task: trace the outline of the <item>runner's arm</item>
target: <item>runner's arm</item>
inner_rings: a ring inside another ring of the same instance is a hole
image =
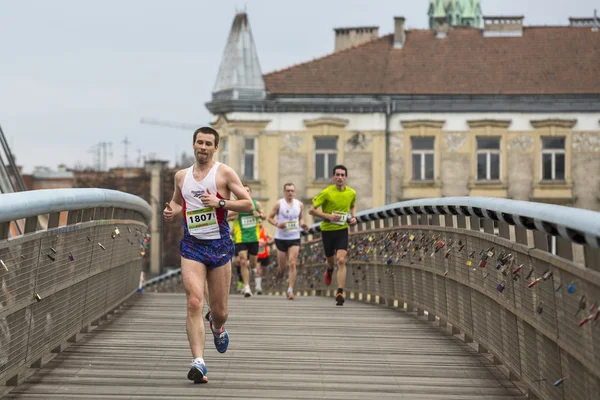
[[[228,213],[228,221],[233,221],[238,218],[239,213],[235,211],[231,211],[229,212]]]
[[[300,206],[299,223],[303,230],[308,230],[309,227],[308,226],[305,222],[303,217],[304,213],[304,204],[302,203],[301,202]]]
[[[265,220],[266,218],[263,207],[259,201],[256,201],[257,208],[254,213],[255,216],[260,218],[261,220]]]
[[[244,212],[253,212],[254,208],[254,205],[249,194],[246,190],[236,172],[231,167],[227,167],[224,172],[227,185],[231,193],[233,193],[237,198],[237,200],[227,200],[224,209],[241,213]]]
[[[285,228],[285,223],[283,222],[280,223],[276,221],[275,217],[278,215],[279,211],[279,202],[276,202],[267,220],[270,224],[274,226],[282,229]]]
[[[279,202],[276,202],[273,207],[267,219],[267,220],[271,225],[276,226],[277,226],[277,222],[275,219],[275,218],[278,214],[279,210]]]
[[[171,221],[174,217],[182,212],[182,198],[180,184],[185,176],[185,170],[180,170],[175,174],[174,183],[174,192],[171,201],[167,203],[163,215],[167,221]]]
[[[334,215],[325,213],[319,209],[315,208],[314,204],[310,206],[309,213],[309,214],[325,220],[332,221],[336,221],[340,219],[340,215]]]
[[[356,205],[353,205],[350,210],[351,217],[352,217],[350,221],[348,221],[350,225],[354,225],[357,223],[356,214]]]

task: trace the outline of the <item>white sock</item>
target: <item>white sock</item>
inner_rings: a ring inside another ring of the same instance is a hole
[[[263,278],[258,276],[254,278],[256,279],[255,280],[256,288],[261,288],[262,279]]]
[[[194,359],[193,363],[196,364],[205,364],[205,363],[202,357],[198,357]]]
[[[220,335],[223,331],[223,327],[222,327],[217,331],[215,331],[216,328],[214,326],[211,320],[210,327],[210,328],[213,333],[213,334]]]
[[[292,293],[293,295],[293,289],[290,287],[288,287],[288,291],[287,289],[288,293]]]

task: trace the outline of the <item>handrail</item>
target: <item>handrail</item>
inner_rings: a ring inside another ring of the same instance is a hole
[[[0,196],[0,223],[51,213],[100,207],[116,207],[136,211],[143,215],[148,224],[151,220],[152,210],[148,203],[137,196],[115,190],[91,188],[78,188],[76,189],[50,189],[4,194]]]
[[[505,199],[480,197],[448,197],[446,198],[433,198],[413,200],[395,203],[385,206],[359,212],[356,219],[360,222],[365,222],[405,215],[425,215],[429,214],[470,216],[505,222],[510,225],[514,225],[556,236],[560,236],[578,244],[585,244],[600,249],[600,213],[587,210],[549,204]],[[320,231],[320,224],[316,223],[310,226],[308,234],[313,234]]]

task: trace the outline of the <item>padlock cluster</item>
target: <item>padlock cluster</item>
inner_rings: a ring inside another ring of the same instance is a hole
[[[424,262],[426,257],[434,258],[449,259],[463,252],[462,258],[466,267],[475,271],[480,268],[483,272],[482,276],[484,280],[491,274],[490,265],[496,271],[499,282],[495,286],[498,293],[503,294],[507,286],[507,281],[512,280],[514,285],[519,282],[531,289],[545,282],[552,282],[552,270],[547,270],[537,277],[532,266],[527,267],[522,263],[518,263],[514,254],[504,250],[496,250],[494,246],[466,253],[466,242],[443,237],[438,233],[426,233],[422,231],[384,231],[363,233],[351,235],[349,239],[348,260],[361,263],[386,263],[384,276],[391,277],[394,273],[394,264],[398,264],[402,260],[411,264]],[[321,242],[313,242],[302,247],[300,255],[300,264],[316,266],[326,264]],[[587,310],[587,314],[579,323],[579,327],[591,322],[600,323],[600,309],[595,301],[588,305],[583,295],[576,315]],[[365,279],[369,264],[363,266],[359,265],[352,272],[352,278],[356,284]],[[543,314],[544,304],[539,299],[535,305],[535,311],[539,314]],[[459,264],[449,262],[444,264],[444,275],[449,274],[449,269]],[[575,283],[570,283],[567,288],[569,294],[575,293]],[[554,291],[560,291],[560,285]]]
[[[129,234],[127,240],[130,245],[138,244],[140,248],[140,255],[144,256],[148,247],[150,235],[141,231],[139,228],[132,229],[128,227],[127,228]],[[76,263],[76,255],[71,251],[64,251],[62,252],[53,246],[50,246],[46,249],[45,254],[46,258],[52,263],[56,262],[60,258],[65,257],[71,263]],[[114,240],[122,236],[118,227],[116,227],[110,232],[110,237]],[[8,264],[2,259],[0,259],[0,266],[5,272],[9,272],[10,269]],[[34,293],[34,299],[38,302],[42,300],[42,296],[38,293]],[[102,250],[106,250],[106,246],[100,241],[96,243]],[[93,242],[92,238],[88,235],[86,238],[88,242]]]

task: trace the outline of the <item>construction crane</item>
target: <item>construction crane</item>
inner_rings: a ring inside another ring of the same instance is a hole
[[[159,120],[152,118],[142,118],[140,121],[141,124],[153,125],[173,128],[177,129],[181,129],[189,131],[194,131],[199,127],[203,124],[194,124],[184,123],[169,121]]]

